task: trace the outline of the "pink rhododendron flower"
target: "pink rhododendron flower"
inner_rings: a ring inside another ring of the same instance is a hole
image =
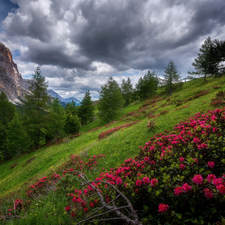
[[[166,212],[169,207],[167,204],[162,204],[162,202],[159,206],[159,212]]]
[[[143,180],[143,184],[147,184],[151,182],[150,181],[149,177],[144,177]]]
[[[184,161],[185,158],[183,157],[181,157],[179,158],[180,162]]]
[[[204,193],[207,198],[213,198],[213,195],[212,190],[211,190],[207,188],[208,189],[204,189],[204,192],[206,193]]]
[[[201,184],[203,181],[203,179],[201,175],[195,175],[193,179],[192,178],[193,182],[195,182],[197,184]]]
[[[150,185],[153,186],[155,186],[158,182],[159,181],[155,178],[151,179]]]
[[[186,183],[185,184],[184,183],[182,187],[185,192],[187,192],[192,190],[192,187],[190,186]]]
[[[90,207],[94,207],[94,203],[92,201],[90,204]]]
[[[136,186],[141,186],[142,184],[142,180],[138,179],[136,181]]]
[[[184,164],[180,164],[180,169],[184,169],[186,166]]]
[[[64,210],[68,211],[72,208],[69,206],[68,206],[64,208],[66,209]]]
[[[217,186],[223,183],[223,178],[217,178],[213,180],[213,184],[216,186]]]
[[[215,179],[216,179],[216,176],[214,174],[210,174],[207,176],[207,180],[209,183]]]
[[[122,180],[119,176],[116,181],[117,186],[118,185],[121,185],[122,184]]]
[[[217,186],[216,185],[216,189],[222,194],[225,194],[225,186],[221,184]]]
[[[179,196],[179,194],[183,193],[183,187],[177,186],[174,190],[174,194],[178,196]]]
[[[210,168],[213,168],[215,165],[215,163],[211,161],[210,161],[207,163]]]

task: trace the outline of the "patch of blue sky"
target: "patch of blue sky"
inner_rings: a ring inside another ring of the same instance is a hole
[[[13,58],[13,59],[17,59],[21,54],[19,49],[17,49],[12,52]]]
[[[23,75],[23,78],[28,79],[32,78],[32,75]]]
[[[0,0],[0,31],[2,31],[3,30],[2,25],[3,20],[6,18],[9,12],[13,12],[20,7],[18,5],[14,3],[9,0]]]

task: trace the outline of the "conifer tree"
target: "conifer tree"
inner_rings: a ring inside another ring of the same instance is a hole
[[[165,89],[167,93],[171,96],[172,95],[172,91],[179,87],[182,87],[183,83],[181,82],[181,78],[180,73],[178,73],[177,69],[172,60],[165,69],[164,73],[163,77],[164,76],[163,84],[165,85]]]
[[[39,146],[40,142],[44,137],[42,137],[43,133],[42,131],[46,129],[47,129],[48,125],[49,117],[49,105],[51,98],[48,94],[47,91],[48,84],[47,83],[44,76],[43,76],[39,67],[37,67],[37,68],[31,79],[29,88],[30,92],[30,94],[25,95],[25,99],[22,103],[27,120],[26,121],[26,125],[30,136],[33,141],[34,147],[35,147]]]
[[[211,62],[213,57],[210,57],[209,53],[210,53],[210,50],[213,45],[213,42],[209,36],[204,42],[199,50],[200,52],[199,54],[198,52],[198,57],[194,59],[194,61],[192,64],[195,69],[195,71],[193,72],[188,71],[189,74],[194,75],[204,75],[204,82],[206,82],[206,76],[212,72],[211,67],[212,69],[212,62]],[[213,51],[211,51],[212,55],[213,53]]]
[[[101,87],[101,91],[99,91],[99,101],[98,105],[99,113],[99,117],[102,121],[109,122],[114,120],[118,115],[123,105],[123,100],[121,90],[117,82],[110,76],[106,84],[102,86]]]
[[[25,153],[29,143],[28,144],[28,139],[25,131],[23,128],[22,122],[20,117],[18,113],[16,112],[13,118],[9,124],[8,123],[8,127],[6,131],[7,140],[7,144],[8,150],[11,155],[14,155],[16,152],[18,156],[23,153]]]
[[[55,97],[51,105],[50,111],[51,125],[50,123],[51,130],[55,137],[55,142],[57,142],[58,136],[61,135],[61,137],[64,133],[64,128],[66,117],[65,109],[63,107],[60,103],[60,101],[56,98]]]
[[[133,89],[130,78],[128,76],[127,81],[124,79],[122,81],[121,88],[122,94],[124,101],[124,106],[126,106],[130,103],[130,99],[131,99],[133,93]]]
[[[94,114],[94,109],[93,102],[91,100],[91,96],[89,91],[90,90],[86,91],[84,98],[82,100],[81,104],[79,108],[78,115],[80,117],[81,121],[82,124],[86,124],[91,121],[93,120]]]
[[[14,105],[10,102],[9,101],[6,94],[2,91],[0,94],[0,157],[1,157],[0,161],[3,160],[3,154],[4,156],[4,160],[7,160],[8,158],[7,139],[6,131],[9,123],[13,118],[16,111],[16,109]]]

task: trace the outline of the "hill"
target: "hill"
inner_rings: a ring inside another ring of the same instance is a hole
[[[115,121],[109,124],[103,124],[98,120],[83,127],[82,132],[80,136],[70,140],[65,138],[61,143],[51,146],[46,146],[22,157],[5,162],[0,165],[1,172],[0,177],[1,209],[2,217],[12,204],[12,200],[21,199],[25,208],[25,213],[17,211],[20,217],[20,221],[16,220],[12,218],[15,224],[72,224],[71,216],[73,211],[65,211],[65,207],[69,205],[72,200],[67,198],[67,194],[71,193],[80,188],[79,181],[68,172],[73,162],[80,167],[80,165],[85,168],[85,173],[90,180],[95,180],[101,173],[106,171],[110,172],[112,168],[120,167],[125,160],[132,159],[137,160],[137,156],[142,157],[139,146],[145,146],[151,137],[156,139],[158,134],[165,134],[165,130],[173,135],[174,126],[199,112],[205,112],[216,109],[210,103],[219,91],[224,90],[225,84],[225,79],[223,76],[221,79],[209,78],[205,84],[202,79],[197,79],[184,83],[183,89],[176,92],[169,98],[163,94],[163,89],[159,89],[156,97],[139,102],[135,102],[122,110],[119,118]],[[174,217],[178,222],[184,220],[185,217],[196,221],[200,224],[204,218],[198,218],[198,215],[188,211],[191,215],[181,215],[172,207],[170,214],[175,213]],[[44,186],[44,189],[40,188],[28,197],[26,193],[31,190],[28,186],[44,182],[49,181],[56,184],[51,186]],[[148,120],[154,120],[156,126],[152,129],[146,127]],[[165,215],[155,211],[155,215],[165,219]],[[162,202],[163,210],[167,210],[166,202]],[[150,220],[143,212],[141,214],[146,221]],[[107,138],[99,139],[99,135],[103,133]],[[129,123],[137,121],[135,125],[128,127]],[[132,199],[136,199],[136,193],[131,193]],[[160,196],[160,191],[154,193]],[[148,213],[148,208],[142,208]],[[199,186],[192,185],[192,189]],[[138,179],[141,180],[148,174]],[[167,175],[164,169],[165,179]],[[183,195],[185,199],[189,195]],[[217,215],[214,221],[218,221]],[[207,210],[207,215],[213,215],[208,212]],[[105,155],[104,161],[101,157]],[[75,157],[76,153],[80,158]],[[8,220],[10,224],[10,214]],[[91,210],[90,205],[87,209]],[[57,180],[60,175],[61,179]]]

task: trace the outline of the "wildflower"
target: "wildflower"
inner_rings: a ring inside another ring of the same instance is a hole
[[[201,175],[195,175],[193,179],[192,178],[193,182],[195,182],[197,184],[201,184],[203,181],[203,179]]]
[[[180,162],[184,161],[185,158],[183,157],[181,157],[179,158]]]
[[[208,189],[204,189],[204,192],[206,193],[204,193],[207,198],[213,198],[213,195],[212,190],[211,190],[207,188]]]
[[[185,192],[187,192],[192,190],[192,187],[190,186],[186,183],[185,184],[184,183],[182,187]]]
[[[143,180],[143,184],[147,184],[151,182],[150,181],[149,177],[144,177]]]
[[[159,181],[155,178],[151,179],[150,185],[153,186],[155,186],[158,182]]]
[[[215,163],[211,161],[210,161],[206,164],[211,168],[213,168],[215,165]]]
[[[72,212],[71,217],[75,217],[75,215],[77,214],[73,213]]]
[[[141,186],[142,184],[142,180],[138,179],[136,181],[136,186]]]
[[[169,207],[168,205],[164,204],[161,203],[159,206],[159,212],[166,212]]]
[[[216,189],[222,194],[225,194],[225,186],[221,184],[217,186],[216,185]]]
[[[92,201],[90,204],[90,207],[94,207],[94,203]]]
[[[183,187],[177,186],[174,191],[174,194],[178,196],[179,196],[179,194],[183,193]]]
[[[122,180],[119,176],[116,181],[117,186],[118,185],[121,185],[122,184]]]
[[[207,176],[207,180],[209,183],[215,179],[216,179],[216,176],[214,174],[210,174]]]
[[[87,206],[85,209],[84,207],[84,212],[87,212],[88,210]]]
[[[66,209],[64,210],[68,211],[72,208],[69,206],[68,206],[64,208]]]
[[[213,180],[213,184],[216,186],[217,186],[223,183],[223,178],[217,178]]]
[[[180,164],[180,169],[184,169],[186,166],[184,164]]]

